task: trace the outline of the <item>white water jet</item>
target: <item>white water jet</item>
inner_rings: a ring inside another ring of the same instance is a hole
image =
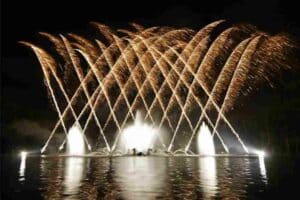
[[[76,125],[72,126],[68,132],[67,139],[67,154],[72,155],[81,155],[85,154],[85,145],[84,138],[82,130],[78,124],[74,124]]]
[[[203,122],[198,133],[197,143],[198,147],[198,153],[201,155],[215,155],[215,149],[213,139],[211,132],[205,122]]]
[[[131,152],[134,148],[138,152],[143,152],[145,153],[148,149],[152,149],[155,143],[157,138],[158,130],[154,127],[147,124],[143,122],[142,117],[140,112],[139,111],[136,113],[136,117],[133,124],[123,130],[121,134],[120,142],[121,148],[123,153],[127,153],[129,149]]]

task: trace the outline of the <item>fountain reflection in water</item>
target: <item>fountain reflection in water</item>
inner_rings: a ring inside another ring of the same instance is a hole
[[[198,144],[198,153],[201,155],[215,155],[215,149],[212,135],[207,125],[203,122],[201,126],[199,131],[197,140]]]
[[[204,199],[210,199],[214,197],[217,193],[218,186],[217,185],[217,179],[216,162],[215,157],[203,157],[199,159],[199,170],[200,182],[203,193]]]
[[[65,164],[64,186],[64,194],[69,195],[74,195],[78,193],[80,185],[81,185],[83,177],[84,169],[84,158],[80,157],[69,157],[65,159],[66,165]],[[70,155],[84,155],[85,153],[85,145],[82,130],[79,125],[75,124],[69,131],[68,133],[67,140],[67,154]],[[72,196],[69,197],[72,198]]]
[[[261,177],[262,177],[265,184],[269,183],[268,182],[267,176],[267,172],[266,170],[264,156],[259,156],[259,165]]]
[[[21,161],[19,169],[19,181],[24,181],[25,179],[25,174],[26,164],[27,152],[22,151],[20,155],[21,157]]]
[[[116,157],[112,159],[108,157],[56,157],[52,156],[48,157],[41,157],[27,156],[26,161],[26,182],[15,179],[15,184],[9,185],[17,191],[20,191],[24,198],[31,197],[26,195],[41,195],[43,199],[156,199],[243,199],[247,198],[260,199],[261,195],[269,187],[261,173],[258,159],[239,157],[215,157],[211,156],[193,157],[166,157],[146,156],[136,157],[132,156]],[[40,163],[40,170],[35,167]],[[267,168],[268,171],[268,163],[265,163]],[[267,176],[270,176],[267,170]]]
[[[203,193],[204,199],[210,199],[214,197],[216,195],[217,191],[217,181],[216,162],[215,157],[203,157],[199,159],[199,170],[200,182]],[[214,155],[215,153],[215,148],[213,140],[213,137],[210,131],[208,126],[207,126],[204,121],[201,126],[199,131],[197,140],[198,144],[198,153],[201,155]]]
[[[74,195],[78,193],[79,191],[80,185],[81,187],[83,177],[85,165],[84,158],[80,157],[69,157],[65,160],[66,162],[64,180],[64,194],[69,195]]]
[[[167,192],[166,186],[167,176],[167,158],[151,157],[125,157],[114,160],[113,164],[113,168],[115,168],[115,174],[116,172],[115,180],[119,185],[121,192],[122,198],[127,199],[153,199],[153,197],[158,197],[163,194]]]

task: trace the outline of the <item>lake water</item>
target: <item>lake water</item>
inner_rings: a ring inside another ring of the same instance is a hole
[[[299,159],[282,157],[248,158],[204,157],[200,158],[192,157],[125,157],[103,158],[96,157],[92,158],[52,157],[45,158],[37,157],[27,157],[22,163],[19,156],[1,156],[1,191],[2,199],[147,199],[248,199],[285,198],[298,192],[297,187]]]

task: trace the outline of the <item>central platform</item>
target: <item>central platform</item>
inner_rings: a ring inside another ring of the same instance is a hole
[[[28,157],[37,157],[39,156],[44,158],[57,157],[77,157],[81,158],[97,157],[101,158],[102,157],[218,157],[225,157],[235,158],[233,157],[240,158],[256,158],[263,157],[257,154],[225,154],[205,155],[198,155],[178,154],[174,154],[176,155],[168,154],[163,154],[143,155],[108,155],[96,154],[90,153],[92,154],[78,155],[58,154],[49,154],[45,155],[33,154],[28,154]]]

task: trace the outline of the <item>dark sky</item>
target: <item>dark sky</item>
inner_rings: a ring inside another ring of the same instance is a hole
[[[16,42],[22,40],[31,41],[37,43],[42,40],[38,33],[40,31],[55,33],[78,32],[88,30],[92,30],[88,23],[92,21],[98,21],[113,26],[126,26],[130,21],[139,22],[146,26],[157,25],[166,25],[190,27],[198,30],[211,21],[222,18],[234,23],[247,22],[255,25],[264,30],[276,33],[282,31],[286,31],[298,37],[300,32],[299,25],[298,8],[296,1],[276,0],[244,0],[240,1],[234,0],[224,0],[190,1],[186,0],[181,2],[171,1],[149,1],[145,0],[139,1],[115,1],[109,0],[105,1],[99,0],[71,1],[64,0],[38,1],[32,1],[6,0],[1,2],[1,51],[1,77],[2,89],[5,88],[2,92],[2,96],[12,97],[8,101],[21,100],[32,102],[30,98],[22,96],[18,96],[15,90],[22,89],[28,89],[29,94],[36,94],[42,96],[43,90],[41,82],[41,74],[36,60],[31,51]]]
[[[177,2],[175,1],[152,1],[142,0],[134,2],[135,1],[91,0],[80,1],[76,0],[51,0],[47,1],[41,0],[36,1],[24,0],[3,0],[1,4],[1,72],[1,130],[6,123],[19,118],[26,118],[36,112],[49,110],[46,92],[43,85],[42,74],[40,70],[38,62],[32,52],[17,43],[21,40],[31,41],[37,43],[42,39],[37,33],[41,31],[53,33],[80,32],[87,30],[92,30],[88,23],[92,21],[96,21],[104,23],[111,26],[126,27],[129,22],[138,22],[146,26],[163,25],[185,27],[189,27],[198,30],[208,23],[218,19],[226,19],[231,23],[247,22],[257,26],[265,31],[277,33],[284,30],[299,39],[300,33],[299,8],[296,1],[276,0],[244,0],[240,1],[234,0],[210,0],[202,1],[198,0]]]
[[[231,20],[233,22],[249,22],[271,31],[275,31],[287,29],[292,32],[298,32],[294,29],[299,26],[298,8],[296,1],[276,0],[244,0],[240,1],[234,0],[182,1],[182,3],[173,1],[135,1],[114,1],[110,0],[106,1],[95,0],[75,1],[60,0],[42,1],[29,1],[7,0],[2,2],[2,29],[2,51],[1,55],[5,57],[18,56],[25,56],[24,49],[16,42],[20,40],[37,40],[37,31],[60,32],[67,32],[86,29],[89,21],[98,21],[114,25],[125,25],[129,22],[134,21],[141,22],[147,25],[158,25],[156,24],[187,26],[198,28],[213,20],[223,18]]]

